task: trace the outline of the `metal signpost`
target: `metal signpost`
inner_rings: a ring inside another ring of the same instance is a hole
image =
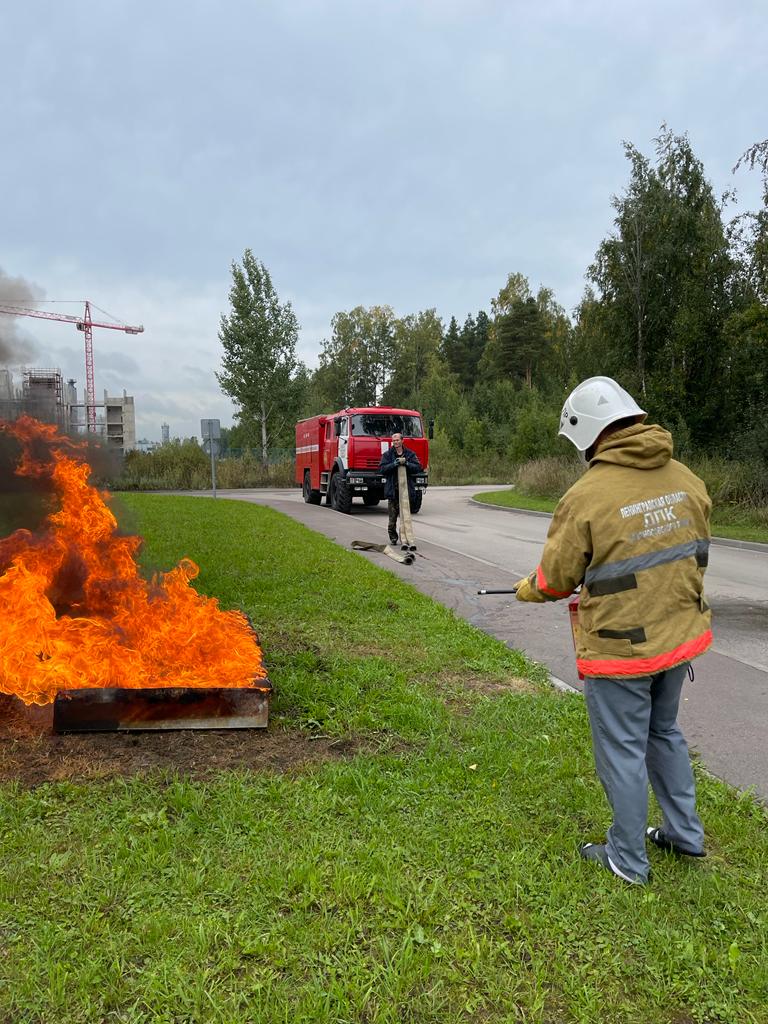
[[[212,494],[216,499],[216,480],[215,453],[217,444],[221,437],[220,420],[216,419],[201,419],[201,434],[204,444],[207,442],[210,453],[211,463]]]

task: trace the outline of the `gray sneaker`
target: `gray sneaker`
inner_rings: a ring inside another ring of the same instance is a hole
[[[582,859],[595,862],[616,876],[629,884],[642,886],[647,884],[647,880],[639,877],[631,877],[625,874],[612,863],[607,852],[606,844],[588,843],[580,845],[579,852]]]

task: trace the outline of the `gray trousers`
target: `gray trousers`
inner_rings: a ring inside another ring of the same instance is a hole
[[[585,678],[584,691],[590,722],[596,768],[613,813],[613,822],[607,836],[607,853],[614,867],[631,879],[646,880],[649,870],[645,840],[648,810],[648,784],[649,780],[662,812],[664,834],[677,845],[697,852],[703,849],[704,831],[695,806],[695,785],[686,742],[677,722],[679,700],[688,665],[684,664],[657,675],[631,679],[609,678]]]

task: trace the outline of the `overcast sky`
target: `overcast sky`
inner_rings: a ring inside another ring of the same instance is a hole
[[[0,267],[6,276],[24,278],[45,293],[39,308],[78,310],[57,301],[88,298],[129,324],[144,324],[144,335],[95,331],[96,389],[135,395],[138,436],[159,439],[164,420],[176,436],[197,434],[202,416],[232,423],[232,407],[216,386],[218,316],[227,309],[231,261],[249,247],[268,266],[280,296],[292,300],[302,328],[298,353],[312,367],[334,312],[361,304],[391,304],[399,315],[435,306],[444,320],[486,308],[512,270],[551,288],[569,311],[583,293],[585,269],[612,223],[611,197],[628,181],[622,139],[650,154],[661,122],[688,135],[717,192],[736,185],[747,208],[758,204],[757,175],[730,170],[747,146],[768,136],[768,19],[765,2],[549,0],[152,0],[27,0],[0,8],[2,149],[0,160]],[[18,321],[36,352],[27,365],[56,366],[84,385],[82,335],[68,325]]]

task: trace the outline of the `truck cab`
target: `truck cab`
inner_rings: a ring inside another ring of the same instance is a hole
[[[378,471],[382,455],[391,445],[392,433],[402,433],[405,446],[414,451],[424,470],[416,478],[416,500],[412,504],[412,512],[418,512],[428,483],[429,446],[422,418],[418,411],[385,407],[346,408],[336,413],[311,418],[298,422],[296,430],[296,483],[302,487],[305,501],[317,504],[325,497],[327,504],[339,512],[350,512],[353,498],[360,497],[366,506],[376,506],[384,496],[384,478]]]

